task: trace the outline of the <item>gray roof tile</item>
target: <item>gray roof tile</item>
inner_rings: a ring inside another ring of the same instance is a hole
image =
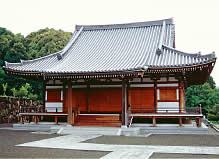
[[[64,49],[56,53],[33,60],[22,61],[21,63],[6,63],[5,68],[25,72],[63,73],[93,73],[106,72],[129,71],[134,71],[147,68],[179,67],[191,65],[197,65],[211,61],[215,59],[215,54],[211,54],[202,56],[199,54],[190,54],[179,51],[173,48],[175,30],[172,19],[167,19],[158,21],[146,22],[124,24],[104,25],[80,26],[77,25],[72,37]],[[157,49],[161,49],[161,53],[158,53]]]

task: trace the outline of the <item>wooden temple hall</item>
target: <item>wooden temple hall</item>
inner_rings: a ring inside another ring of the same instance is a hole
[[[89,126],[130,127],[134,118],[150,118],[155,127],[157,118],[178,118],[180,126],[184,118],[191,118],[196,119],[198,127],[201,124],[200,119],[202,116],[201,107],[187,108],[185,104],[185,88],[191,85],[198,84],[203,84],[208,78],[213,68],[216,61],[215,53],[204,55],[198,53],[194,54],[186,53],[175,48],[175,29],[173,19],[165,19],[163,20],[123,24],[103,25],[76,25],[75,30],[72,37],[64,48],[58,52],[32,60],[23,61],[22,59],[20,63],[11,63],[5,62],[5,72],[9,74],[18,75],[27,78],[31,78],[44,81],[44,104],[43,111],[33,112],[21,112],[19,116],[34,116],[37,123],[39,116],[48,116],[55,117],[55,122],[60,117],[66,117],[68,123],[74,126]]]

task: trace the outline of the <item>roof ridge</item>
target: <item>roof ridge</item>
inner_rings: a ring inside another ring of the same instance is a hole
[[[158,25],[163,25],[163,21],[165,21],[167,25],[168,24],[174,24],[173,19],[174,18],[168,18],[170,19],[165,19],[153,21],[138,22],[132,23],[115,24],[99,25],[76,25],[75,29],[78,31],[81,27],[85,28],[83,30],[87,31],[89,30],[93,30],[110,29],[120,29],[125,28],[142,27]]]
[[[72,33],[72,37],[65,46],[62,50],[63,51],[59,53],[58,52],[57,57],[59,60],[63,58],[62,57],[67,53],[65,52],[69,52],[68,51],[78,38],[83,30],[84,27],[82,26],[78,32],[77,31],[75,35],[73,34]]]
[[[203,57],[203,58],[207,57],[216,58],[215,53],[216,52],[208,53],[210,54],[201,55],[201,52],[195,53],[189,53],[181,51],[166,45],[162,45],[162,47],[176,52],[184,55],[196,57]]]
[[[165,19],[162,24],[162,29],[161,33],[158,47],[156,51],[156,52],[158,55],[162,54],[163,50],[162,51],[163,48],[162,47],[164,39],[164,36],[166,28],[166,24]]]

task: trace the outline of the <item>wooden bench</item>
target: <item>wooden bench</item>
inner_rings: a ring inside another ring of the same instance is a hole
[[[48,113],[19,113],[20,118],[20,122],[23,123],[25,123],[23,121],[23,117],[26,116],[34,116],[34,122],[37,124],[39,120],[39,117],[42,116],[51,116],[55,117],[55,124],[58,124],[58,117],[66,117],[69,115],[65,113],[50,113],[46,112]]]

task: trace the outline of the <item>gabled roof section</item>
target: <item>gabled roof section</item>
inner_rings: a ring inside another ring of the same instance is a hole
[[[61,51],[33,60],[21,61],[21,63],[6,63],[5,69],[9,71],[26,72],[36,72],[48,74],[61,74],[102,73],[125,72],[132,72],[146,70],[149,68],[180,67],[198,65],[216,60],[215,54],[204,55],[196,54],[190,54],[179,51],[174,48],[175,28],[174,29],[173,19],[165,19],[163,20],[123,24],[103,25],[77,25],[74,33],[66,46]]]
[[[149,66],[155,68],[166,68],[177,67],[194,66],[204,64],[217,60],[214,52],[210,53],[212,54],[201,55],[201,53],[188,53],[181,51],[175,49],[175,48],[164,45],[162,45],[162,54],[161,54],[155,58],[153,62],[149,63]]]

